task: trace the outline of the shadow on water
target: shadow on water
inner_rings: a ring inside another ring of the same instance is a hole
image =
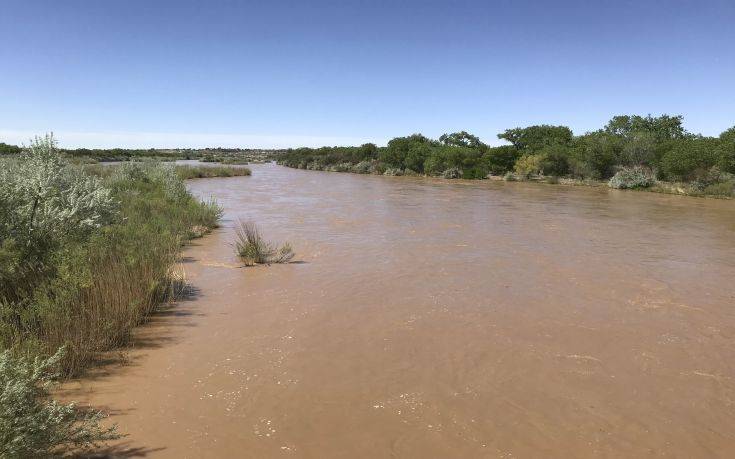
[[[248,269],[267,268],[278,265],[298,265],[309,264],[310,262],[302,260],[296,260],[292,261],[277,263],[260,263],[253,265],[249,265],[243,264],[235,268],[237,269]]]
[[[105,458],[125,458],[146,457],[150,454],[164,450],[164,447],[158,447],[154,448],[134,446],[129,442],[126,442],[118,445],[107,446],[91,452],[81,453],[72,457],[81,459],[82,458],[96,458],[100,459]]]

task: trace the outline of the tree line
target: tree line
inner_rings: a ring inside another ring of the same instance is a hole
[[[602,129],[575,136],[568,126],[538,125],[508,129],[498,135],[499,139],[507,141],[508,145],[490,147],[476,136],[464,131],[445,134],[437,139],[431,139],[420,134],[394,138],[383,148],[370,143],[355,147],[292,148],[280,157],[279,163],[290,167],[396,175],[425,175],[458,178],[481,179],[491,175],[512,174],[516,179],[542,176],[565,177],[589,180],[608,180],[620,171],[634,169],[664,181],[700,182],[705,186],[729,180],[735,172],[735,127],[726,130],[716,138],[690,133],[683,128],[683,116],[622,115],[613,117]]]

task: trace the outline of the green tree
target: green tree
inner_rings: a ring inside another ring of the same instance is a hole
[[[718,166],[722,171],[735,174],[735,126],[721,133],[719,139],[720,139],[718,151]]]
[[[603,179],[611,177],[615,172],[615,166],[620,163],[620,158],[624,143],[622,139],[607,134],[603,132],[595,132],[579,137],[576,141],[576,146],[572,152],[572,157],[570,163],[571,173],[577,177],[589,179]]]
[[[403,169],[409,166],[404,162],[406,158],[411,152],[411,165],[417,167],[418,158],[427,151],[426,147],[436,146],[436,142],[420,134],[414,134],[406,137],[400,137],[390,140],[387,147],[379,152],[378,158],[390,168],[396,168]]]
[[[462,131],[440,136],[439,140],[443,145],[450,146],[456,146],[474,148],[481,148],[485,146],[480,140],[479,137],[472,135],[465,131]]]
[[[7,155],[20,153],[22,149],[16,145],[12,145],[0,142],[0,155],[2,155],[7,154]]]
[[[361,158],[359,160],[364,160],[377,159],[378,155],[378,147],[373,143],[366,143],[361,145],[359,149]]]
[[[637,115],[621,115],[615,116],[608,122],[604,128],[604,132],[616,136],[628,138],[638,133],[648,133],[654,136],[659,141],[685,138],[687,134],[682,125],[683,118],[681,115],[671,116],[664,114],[658,117],[652,117],[650,114],[645,117]]]
[[[719,143],[717,139],[707,138],[696,138],[677,142],[671,150],[664,155],[661,162],[661,168],[666,178],[677,180],[690,180],[694,179],[699,175],[705,174],[711,167],[716,165],[718,161],[717,154]]]
[[[632,134],[623,145],[622,154],[620,159],[622,164],[628,166],[642,165],[651,166],[657,163],[658,156],[657,153],[661,144],[652,133],[644,131],[640,131]]]
[[[509,171],[513,170],[515,163],[522,154],[522,152],[513,146],[509,145],[502,146],[489,148],[484,155],[483,159],[490,173],[494,175],[502,175]]]
[[[560,145],[558,144],[545,147],[538,151],[538,155],[542,157],[540,169],[545,175],[562,176],[567,175],[570,170],[570,147],[566,145]]]
[[[509,129],[498,135],[499,139],[507,140],[517,148],[521,150],[528,150],[534,152],[547,146],[556,145],[566,145],[571,143],[573,139],[573,134],[570,128],[563,126],[554,126],[553,125],[537,125],[524,128],[517,128]]]

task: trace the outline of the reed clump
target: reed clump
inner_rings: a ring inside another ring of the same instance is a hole
[[[248,266],[252,266],[256,264],[286,263],[292,260],[295,255],[290,244],[286,243],[279,246],[264,240],[257,226],[251,222],[239,221],[236,230],[236,234],[235,249],[237,254],[244,263]]]
[[[223,166],[199,166],[177,165],[176,168],[176,172],[182,180],[198,178],[228,177],[243,176],[249,176],[253,173],[248,167]]]

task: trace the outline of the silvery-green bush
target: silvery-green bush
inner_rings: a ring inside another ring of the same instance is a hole
[[[54,356],[46,359],[37,358],[31,359],[13,356],[8,349],[0,353],[0,458],[11,458],[47,457],[61,454],[64,450],[89,448],[105,440],[117,438],[114,427],[108,428],[101,427],[98,422],[104,417],[101,412],[80,410],[73,404],[61,404],[49,398],[49,390],[52,386],[55,376],[52,370],[63,356],[63,350],[59,350]]]
[[[85,174],[80,168],[72,165],[63,158],[52,135],[36,138],[17,159],[6,160],[0,170],[0,239],[13,239],[21,243],[43,238],[83,236],[112,220],[116,213],[117,206],[109,189],[103,186],[99,178]]]
[[[463,172],[460,168],[456,167],[452,167],[442,172],[441,177],[447,179],[455,179],[462,178],[463,174]]]
[[[624,167],[617,172],[608,182],[609,187],[617,189],[625,189],[646,188],[654,185],[656,181],[654,175],[649,169],[642,166],[633,166],[631,167]]]
[[[404,171],[398,168],[389,168],[384,171],[383,175],[388,176],[402,176]]]
[[[370,173],[371,169],[371,165],[372,165],[370,161],[361,161],[351,167],[351,171],[355,173],[366,174]]]

